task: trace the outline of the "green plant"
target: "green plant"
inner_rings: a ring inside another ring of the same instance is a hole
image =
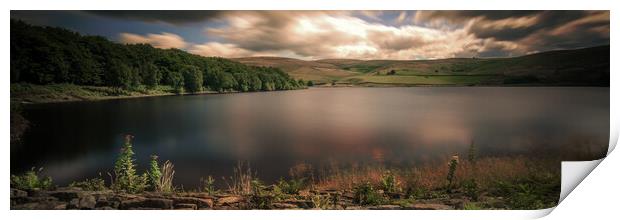
[[[449,163],[449,170],[447,176],[448,183],[447,187],[448,191],[451,191],[452,187],[452,184],[454,180],[459,158],[457,157],[459,156],[453,156]]]
[[[277,188],[281,190],[281,192],[288,194],[298,194],[301,189],[303,189],[304,185],[304,180],[303,178],[297,179],[291,179],[290,181],[286,181],[284,178],[280,178],[280,179],[277,184]]]
[[[492,194],[505,197],[507,201],[507,208],[512,209],[539,209],[548,208],[557,205],[560,188],[560,178],[553,174],[542,172],[544,173],[534,173],[528,176],[520,178],[514,181],[508,182],[502,181],[498,181],[496,185],[496,191]]]
[[[383,198],[374,188],[369,182],[364,182],[364,183],[357,186],[354,190],[354,197],[353,202],[362,205],[378,205],[382,203],[383,202]]]
[[[270,209],[272,208],[272,204],[275,199],[275,197],[265,191],[266,186],[257,178],[250,181],[251,188],[250,203],[250,208],[255,209]]]
[[[323,209],[328,209],[332,203],[330,194],[326,194],[328,195],[313,195],[311,198],[312,203],[314,208]]]
[[[475,179],[469,179],[465,181],[464,181],[462,185],[464,189],[466,195],[475,201],[478,201],[479,192],[479,188],[477,183]]]
[[[34,166],[31,170],[21,175],[11,175],[10,179],[10,183],[11,187],[23,190],[35,190],[39,189],[44,190],[52,188],[52,181],[51,177],[44,177],[40,175],[43,168],[38,169],[36,172]]]
[[[145,175],[139,176],[136,173],[134,154],[132,147],[132,142],[133,136],[126,134],[124,144],[114,166],[115,180],[113,184],[113,188],[117,190],[123,190],[132,193],[141,192],[147,187],[148,183],[148,176]]]
[[[209,195],[213,195],[217,193],[217,191],[215,188],[215,181],[213,177],[211,176],[206,177],[208,178],[202,178],[200,179],[201,185],[201,190],[204,192],[208,193]]]
[[[158,156],[156,155],[151,155],[151,160],[149,166],[148,177],[150,189],[154,191],[161,191],[161,180],[162,174],[159,167],[158,160],[157,162]]]
[[[388,193],[394,193],[398,191],[399,191],[398,186],[395,175],[392,172],[388,171],[383,175],[383,176],[381,180],[381,185],[384,191]]]
[[[103,179],[99,178],[94,178],[90,179],[86,179],[83,181],[74,182],[69,185],[71,187],[78,187],[84,190],[91,191],[99,191],[106,190],[105,182]]]
[[[477,148],[474,144],[474,141],[472,141],[469,147],[468,154],[468,161],[474,165],[477,159]]]
[[[482,207],[477,203],[473,203],[469,202],[471,203],[466,203],[463,205],[463,209],[466,210],[479,210],[484,208]]]

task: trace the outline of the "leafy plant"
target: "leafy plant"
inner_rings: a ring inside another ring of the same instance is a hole
[[[463,187],[466,195],[472,199],[472,200],[476,201],[478,200],[479,192],[479,188],[477,183],[475,179],[470,179],[463,182]]]
[[[151,155],[151,160],[149,166],[148,177],[150,189],[156,191],[161,191],[161,180],[162,174],[159,167],[158,160],[157,162],[158,156],[156,155]]]
[[[466,210],[479,210],[484,208],[480,206],[480,205],[476,203],[473,203],[469,202],[471,203],[466,203],[463,205],[463,209]]]
[[[119,190],[123,190],[127,192],[134,193],[143,191],[147,186],[148,176],[145,175],[139,176],[136,173],[134,154],[132,147],[132,142],[133,136],[126,134],[124,144],[114,166],[115,180],[113,186],[114,189]]]
[[[40,175],[43,168],[38,169],[36,172],[34,166],[31,170],[21,175],[11,175],[10,179],[10,183],[11,187],[23,190],[35,190],[39,189],[44,190],[52,188],[52,181],[51,177],[44,177]]]
[[[392,172],[388,171],[383,175],[383,176],[381,180],[381,185],[384,191],[390,193],[394,193],[398,191],[398,183],[397,183],[395,175]]]
[[[202,191],[207,193],[210,195],[216,194],[217,192],[217,191],[215,187],[215,179],[211,176],[206,177],[208,178],[201,178],[200,183],[201,181],[201,189]]]
[[[99,178],[95,178],[91,179],[86,179],[82,181],[74,182],[69,185],[71,187],[78,187],[84,190],[91,191],[99,191],[106,190],[105,182],[103,179]]]
[[[383,202],[383,198],[374,188],[369,182],[364,182],[364,183],[357,186],[354,190],[354,197],[353,202],[362,205],[378,205],[382,203]]]
[[[303,189],[304,185],[304,180],[303,178],[297,179],[291,179],[290,181],[286,181],[284,178],[280,178],[280,179],[277,184],[277,186],[283,193],[290,194],[298,194],[301,189]]]
[[[468,161],[474,165],[477,159],[477,148],[474,144],[474,141],[472,141],[469,147],[468,154]]]
[[[324,209],[328,209],[332,203],[330,194],[326,195],[313,195],[311,198],[312,203],[314,208]]]
[[[453,156],[450,162],[449,163],[449,170],[447,176],[448,183],[447,187],[448,191],[451,191],[452,187],[452,184],[454,180],[459,158],[457,157],[459,156]]]

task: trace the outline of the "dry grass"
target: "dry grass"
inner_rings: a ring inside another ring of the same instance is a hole
[[[245,163],[238,161],[237,165],[233,169],[233,176],[229,177],[229,179],[223,178],[227,185],[230,193],[242,195],[248,195],[252,193],[252,181],[255,175],[252,171],[249,162]]]
[[[161,173],[162,171],[162,177],[161,175],[160,183],[161,191],[166,192],[170,192],[174,191],[173,179],[174,177],[175,172],[174,170],[174,166],[170,161],[166,161],[162,166]]]
[[[474,164],[464,161],[460,161],[456,168],[455,177],[455,184],[459,185],[463,181],[469,179],[475,179],[481,188],[489,187],[499,181],[512,181],[529,175],[538,172],[559,172],[558,166],[554,166],[551,161],[526,158],[521,156],[515,157],[493,157],[483,158],[479,160]],[[410,186],[415,186],[429,190],[438,189],[446,186],[449,167],[448,166],[448,157],[445,160],[437,163],[423,165],[406,169],[389,169],[396,177],[397,186],[403,187]],[[365,182],[369,182],[374,185],[378,185],[388,169],[379,166],[353,167],[347,169],[337,168],[330,168],[329,174],[321,177],[316,187],[320,189],[351,189],[360,183]]]

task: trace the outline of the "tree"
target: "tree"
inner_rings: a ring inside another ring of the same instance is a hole
[[[175,93],[179,93],[183,92],[184,82],[183,74],[182,76],[181,73],[174,71],[172,71],[168,73],[168,78],[167,80],[171,86],[172,86]]]
[[[162,77],[158,67],[156,66],[152,63],[147,63],[143,68],[142,70],[144,78],[144,84],[150,87],[154,87],[158,85]]]
[[[184,65],[181,71],[184,81],[184,87],[188,92],[192,92],[193,93],[198,92],[202,90],[203,79],[203,75],[197,67],[188,65]]]
[[[307,86],[310,87],[314,86],[314,82],[310,80],[308,81],[307,82]]]

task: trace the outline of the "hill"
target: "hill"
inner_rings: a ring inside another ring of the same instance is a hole
[[[235,60],[245,64],[257,66],[268,66],[281,68],[297,79],[312,80],[318,83],[336,82],[338,84],[386,85],[402,85],[406,86],[421,85],[532,85],[555,86],[609,86],[610,56],[610,50],[609,45],[571,50],[564,50],[550,51],[517,57],[503,58],[457,58],[433,60],[366,60],[344,59],[329,59],[309,61],[288,58],[268,57],[261,57],[239,58]]]

